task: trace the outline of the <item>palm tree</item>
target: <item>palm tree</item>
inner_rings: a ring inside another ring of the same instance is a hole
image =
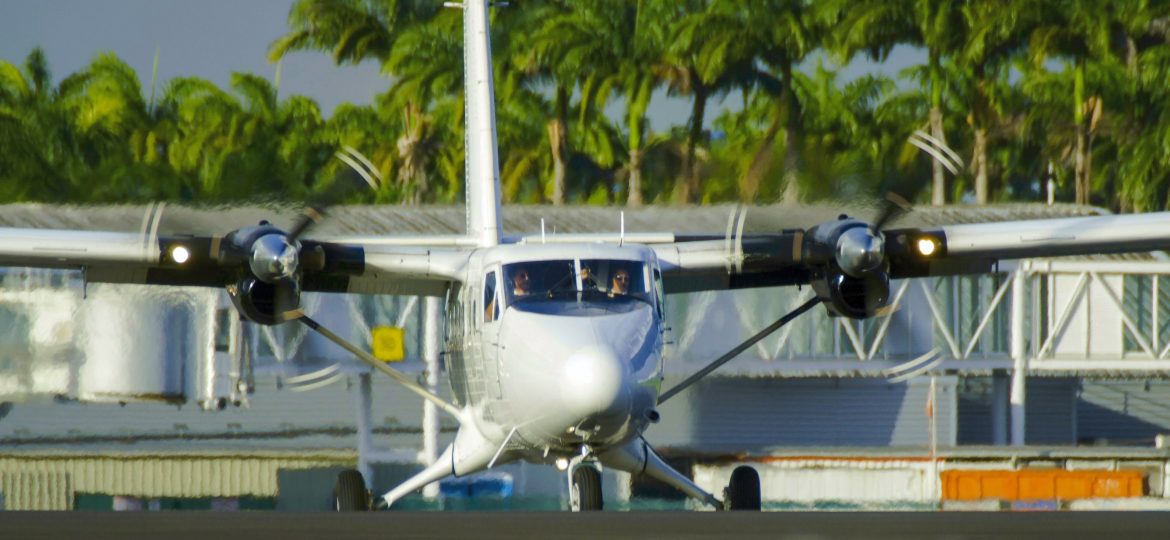
[[[168,144],[173,135],[173,123],[169,109],[146,103],[136,71],[112,53],[102,53],[97,56],[82,73],[81,83],[66,105],[74,119],[76,131],[87,165],[85,174],[93,175],[92,190],[85,196],[89,200],[148,200],[173,199],[178,196],[180,183],[165,164]]]
[[[331,116],[320,129],[318,138],[340,148],[349,147],[357,150],[368,159],[382,179],[394,177],[397,147],[384,136],[400,129],[393,120],[382,115],[378,109],[370,106],[361,106],[345,103],[337,107]],[[317,190],[334,193],[333,183],[347,177],[355,183],[364,180],[353,177],[354,173],[347,164],[337,159],[331,159],[321,166]],[[374,202],[397,202],[406,198],[394,183],[382,182],[373,198]]]
[[[1166,90],[1165,80],[1170,71],[1170,51],[1166,46],[1166,25],[1170,18],[1170,6],[1163,3],[1132,2],[1119,5],[1117,10],[1125,75],[1124,83],[1115,88],[1121,92],[1118,101],[1122,104],[1114,115],[1112,135],[1116,149],[1116,158],[1106,162],[1103,172],[1118,179],[1113,206],[1123,210],[1146,211],[1166,208],[1170,200],[1170,160],[1165,150],[1170,139],[1170,92]]]
[[[542,87],[551,87],[551,103],[540,103],[546,117],[545,128],[552,167],[552,182],[550,200],[555,205],[564,205],[566,188],[569,130],[568,118],[571,94],[583,69],[583,61],[578,42],[560,33],[561,22],[572,16],[568,4],[563,1],[550,0],[527,6],[509,22],[516,28],[536,28],[535,35],[528,39],[509,40],[510,46],[508,52],[513,68],[505,73],[518,79],[517,83],[530,92],[532,97],[542,96]]]
[[[990,190],[988,176],[989,133],[1007,113],[1005,105],[1013,88],[1007,83],[1011,63],[1022,54],[1026,43],[1023,26],[1034,17],[1022,12],[1022,8],[1015,2],[999,0],[990,2],[968,3],[962,9],[966,27],[970,29],[969,38],[962,51],[956,58],[961,73],[966,74],[967,98],[968,121],[973,131],[973,154],[971,165],[974,172],[975,196],[977,205],[989,202]]]
[[[73,198],[80,187],[77,172],[83,168],[77,160],[81,154],[77,139],[72,115],[65,105],[84,85],[85,74],[71,75],[54,88],[48,64],[42,50],[35,47],[20,67],[6,61],[0,61],[0,138],[0,156],[0,176],[5,182],[3,189],[7,197],[18,200],[64,201]]]
[[[291,11],[289,17],[290,32],[272,44],[269,57],[274,61],[295,50],[330,50],[335,63],[359,63],[366,60],[379,61],[384,72],[396,80],[389,93],[380,100],[380,106],[393,108],[402,119],[399,125],[403,130],[398,140],[398,184],[407,188],[403,193],[406,201],[416,203],[430,199],[433,187],[429,176],[437,140],[430,111],[437,101],[458,94],[463,79],[460,18],[450,10],[443,10],[440,3],[394,0],[371,2],[359,0],[300,0]]]
[[[930,103],[928,124],[934,137],[945,143],[944,117],[944,98],[943,59],[954,55],[965,41],[966,27],[962,14],[962,4],[951,0],[866,0],[859,2],[848,0],[839,0],[826,4],[825,10],[840,13],[841,21],[835,28],[834,47],[844,58],[850,59],[861,51],[874,60],[884,61],[895,46],[908,45],[925,48],[928,56],[927,72],[929,76],[928,92]],[[933,165],[932,205],[945,205],[945,177],[942,165],[936,161]]]
[[[783,125],[785,136],[784,182],[784,200],[795,202],[801,198],[797,176],[800,168],[801,138],[801,105],[794,88],[794,70],[820,42],[823,27],[812,5],[804,0],[754,0],[745,5],[723,2],[712,3],[705,12],[690,22],[711,30],[701,45],[700,56],[705,70],[724,69],[723,74],[705,73],[706,78],[714,80],[721,77],[729,84],[755,88],[769,95],[774,103],[769,127],[760,140],[751,164],[741,182],[741,197],[745,200],[753,200],[760,187],[761,177],[770,164],[775,139]],[[760,71],[756,65],[765,66],[770,71]]]
[[[270,46],[269,59],[276,62],[289,52],[301,50],[315,50],[330,51],[336,64],[351,63],[356,64],[369,59],[385,62],[389,58],[402,31],[432,19],[443,8],[439,2],[421,2],[414,0],[386,0],[375,2],[360,0],[300,0],[291,8],[288,20],[290,32],[277,40]]]
[[[325,124],[316,103],[302,96],[291,96],[282,101],[278,99],[275,87],[265,79],[250,74],[234,73],[231,84],[234,94],[226,92],[205,80],[189,78],[171,80],[161,104],[173,111],[175,128],[166,156],[172,168],[188,181],[182,196],[215,200],[235,200],[258,196],[273,196],[301,201],[315,189],[319,173],[331,158],[335,145],[319,136]]]
[[[707,103],[710,98],[730,90],[734,82],[742,86],[748,84],[741,80],[730,80],[743,72],[738,69],[745,65],[740,55],[726,54],[729,50],[718,48],[707,48],[705,44],[732,29],[714,26],[706,11],[710,3],[699,0],[676,2],[672,19],[679,22],[672,28],[673,40],[665,55],[664,78],[670,94],[691,96],[692,104],[686,128],[686,148],[682,173],[676,183],[675,192],[676,202],[693,203],[700,190],[699,181],[700,172],[696,152],[704,133],[703,129]]]
[[[455,11],[437,13],[434,18],[402,29],[395,46],[383,63],[382,72],[396,79],[390,89],[379,101],[379,106],[400,115],[403,121],[399,124],[402,131],[397,141],[399,164],[397,176],[400,185],[409,186],[412,193],[406,200],[414,203],[431,200],[433,187],[431,180],[434,153],[441,144],[460,146],[462,139],[462,130],[454,137],[443,137],[457,127],[448,125],[445,129],[435,125],[432,112],[436,107],[453,100],[459,104],[446,104],[462,109],[463,70],[462,65],[462,20]],[[446,185],[450,186],[459,181],[447,177]]]
[[[650,140],[647,113],[654,91],[661,85],[662,60],[674,2],[662,0],[599,0],[595,2],[575,2],[568,5],[568,10],[548,18],[539,30],[540,40],[556,43],[557,57],[577,66],[580,91],[577,126],[584,131],[590,149],[608,152],[607,137],[600,135],[608,129],[601,113],[615,96],[619,95],[624,103],[624,136],[625,166],[615,172],[614,176],[626,178],[626,205],[640,206],[644,201],[643,165]],[[603,163],[609,161],[606,156],[590,152],[596,162]]]
[[[1096,129],[1104,113],[1103,88],[1090,81],[1090,71],[1098,67],[1110,70],[1120,66],[1121,56],[1115,46],[1119,20],[1116,4],[1079,0],[1038,0],[1032,13],[1044,16],[1035,22],[1029,36],[1031,57],[1037,66],[1043,65],[1050,56],[1065,57],[1072,65],[1072,115],[1075,131],[1074,165],[1075,169],[1074,181],[1077,204],[1089,204],[1092,172],[1091,152]]]

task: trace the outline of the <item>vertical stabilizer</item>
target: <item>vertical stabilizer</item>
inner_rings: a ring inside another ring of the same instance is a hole
[[[492,246],[498,244],[502,233],[500,209],[500,189],[493,79],[488,14],[488,0],[463,0],[464,17],[466,132],[467,234],[475,239],[479,246]]]

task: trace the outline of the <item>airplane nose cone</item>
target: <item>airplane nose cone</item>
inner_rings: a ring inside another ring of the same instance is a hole
[[[604,348],[591,346],[580,350],[568,358],[564,365],[561,389],[562,398],[568,409],[581,417],[624,413],[628,407],[629,393],[625,367],[612,352]]]

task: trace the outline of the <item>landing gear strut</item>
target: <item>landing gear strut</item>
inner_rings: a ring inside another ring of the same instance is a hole
[[[600,472],[592,466],[586,465],[580,465],[572,472],[570,484],[570,507],[573,512],[588,511],[599,511],[603,509],[603,501]]]
[[[366,488],[362,474],[358,470],[348,469],[339,473],[335,484],[334,493],[335,509],[340,512],[370,511],[370,495]]]

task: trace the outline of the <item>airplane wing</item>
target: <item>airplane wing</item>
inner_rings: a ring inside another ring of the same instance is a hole
[[[982,273],[991,271],[999,261],[1012,259],[1158,251],[1170,248],[1170,212],[1124,215],[1109,215],[879,230],[867,222],[848,218],[830,221],[805,230],[791,230],[770,234],[729,234],[719,239],[697,236],[690,240],[652,244],[662,268],[666,293],[810,284],[835,313],[855,317],[869,316],[885,302],[889,279]]]
[[[106,232],[52,229],[0,228],[0,266],[78,269],[84,272],[84,280],[91,282],[226,288],[233,300],[251,320],[274,321],[275,309],[299,306],[299,294],[304,291],[437,296],[444,294],[471,252],[457,247],[424,247],[418,238],[401,236],[402,243],[382,242],[378,244],[352,243],[291,238],[282,230],[267,224],[241,228],[224,235],[160,235],[155,232]]]
[[[222,236],[174,235],[168,236],[147,236],[135,233],[0,227],[0,266],[84,269],[88,281],[107,283],[204,286],[223,286],[239,269],[232,264],[241,254],[231,252],[241,246],[229,246],[233,233]],[[467,255],[452,242],[445,248],[442,240],[427,242],[431,237],[401,237],[400,244],[383,238],[374,243],[303,240],[301,251],[324,260],[311,259],[315,266],[307,270],[304,290],[327,292],[368,292],[354,289],[343,278],[360,283],[381,277],[388,279],[410,279],[418,281],[449,281],[457,277],[456,268]],[[419,294],[408,291],[394,294]],[[280,232],[273,228],[269,234]]]

